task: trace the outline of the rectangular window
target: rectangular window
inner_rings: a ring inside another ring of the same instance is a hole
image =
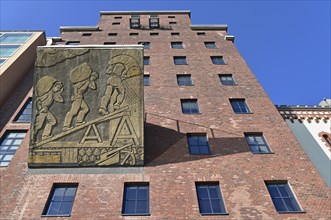
[[[6,59],[1,58],[0,61],[0,65],[6,61]]]
[[[116,45],[116,42],[104,42],[104,45]]]
[[[216,65],[225,65],[226,64],[224,58],[221,56],[211,56],[212,63]]]
[[[122,19],[122,17],[120,16],[115,16],[114,19]]]
[[[26,134],[26,132],[24,131],[8,131],[7,133],[6,131],[2,139],[1,137],[0,144],[0,166],[8,166],[9,163],[13,157],[17,149],[18,149]]]
[[[191,76],[190,74],[187,74],[183,75],[177,75],[177,82],[179,86],[191,86],[193,85]]]
[[[54,184],[43,212],[42,215],[49,216],[70,216],[72,208],[74,202],[78,184]]]
[[[174,16],[168,16],[168,18],[174,19],[176,17]]]
[[[172,32],[171,35],[174,36],[179,36],[181,34],[178,32]]]
[[[28,40],[32,34],[33,33],[4,33],[4,34],[0,36],[0,43],[22,43],[26,42],[27,38]]]
[[[159,16],[157,15],[150,15],[149,20],[149,26],[151,29],[155,28],[159,28],[160,27],[159,20]]]
[[[140,16],[138,15],[131,15],[130,20],[130,28],[131,28],[135,29],[140,28]]]
[[[225,208],[219,185],[218,183],[196,183],[196,188],[199,205],[199,209],[201,214],[227,214]]]
[[[141,42],[137,43],[140,44],[144,46],[144,49],[150,49],[150,42]]]
[[[216,43],[214,42],[204,42],[206,48],[211,49],[217,49]]]
[[[0,45],[0,56],[3,57],[9,57],[13,55],[20,46],[21,45]]]
[[[184,47],[182,42],[171,42],[171,48],[176,49],[183,49]]]
[[[131,33],[128,35],[133,36],[138,36],[140,34],[136,33]]]
[[[247,105],[246,104],[245,99],[230,99],[230,102],[234,112],[237,113],[250,113],[250,111]]]
[[[302,211],[289,185],[286,181],[275,182],[271,181],[267,181],[265,182],[274,205],[277,211],[277,212],[281,213],[302,212]]]
[[[14,121],[16,122],[27,123],[31,123],[32,109],[32,98],[29,98],[26,102],[25,104],[18,115],[15,119]]]
[[[150,58],[151,57],[147,56],[143,58],[144,65],[150,65]]]
[[[143,77],[144,82],[144,86],[150,86],[150,75],[144,75],[144,79]]]
[[[197,32],[197,35],[200,36],[205,36],[205,32]]]
[[[143,184],[125,184],[123,202],[122,215],[149,215],[149,186],[148,182]]]
[[[172,59],[174,59],[174,64],[177,65],[187,65],[187,63],[188,65],[187,60],[185,56],[176,56]]]
[[[187,134],[187,137],[190,154],[194,155],[209,154],[210,154],[210,151],[208,142],[207,138],[205,134]]]
[[[152,32],[154,33],[150,33],[150,36],[158,36],[160,34],[156,32]]]
[[[236,85],[236,83],[232,75],[233,74],[220,74],[219,77],[222,84],[222,85],[231,86]]]
[[[117,33],[108,33],[108,36],[117,36]]]
[[[182,113],[187,114],[197,114],[199,113],[199,109],[197,101],[197,99],[181,99]]]
[[[112,25],[120,25],[120,22],[113,22]]]
[[[85,37],[86,36],[92,36],[92,33],[84,33],[81,35]]]
[[[178,23],[174,21],[172,21],[168,23],[171,25],[174,25]]]
[[[66,42],[66,45],[79,45],[80,43],[80,41],[70,41]]]
[[[245,134],[245,137],[248,144],[252,153],[257,154],[271,153],[271,151],[262,134]]]

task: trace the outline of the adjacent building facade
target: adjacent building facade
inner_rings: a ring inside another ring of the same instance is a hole
[[[28,167],[30,125],[14,121],[26,108],[24,103],[32,94],[26,87],[32,88],[32,77],[22,82],[1,109],[2,113],[8,108],[16,109],[7,120],[0,118],[2,124],[0,138],[1,153],[6,154],[8,148],[15,153],[3,160],[0,168],[1,182],[0,219],[41,219],[57,215],[64,219],[287,219],[330,219],[330,191],[265,92],[233,44],[234,37],[227,34],[227,25],[191,25],[190,11],[123,11],[118,12],[100,12],[100,19],[97,26],[60,27],[61,36],[50,40],[51,48],[82,48],[90,46],[114,45],[113,49],[127,45],[143,45],[144,153],[143,164],[118,164],[114,166],[90,167]],[[97,138],[88,143],[97,146]],[[86,151],[86,155],[92,157],[95,153]],[[48,110],[54,113],[55,109],[52,105]],[[54,128],[65,123],[61,120]],[[61,94],[69,96],[66,89]],[[119,89],[110,90],[120,94]],[[106,69],[98,74],[106,74]],[[51,140],[46,136],[43,141]],[[23,98],[18,98],[16,94],[20,94]],[[47,152],[42,155],[53,155]],[[97,94],[96,99],[103,95]],[[110,62],[108,68],[114,64]]]

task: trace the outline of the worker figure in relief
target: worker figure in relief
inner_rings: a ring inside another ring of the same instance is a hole
[[[55,116],[48,110],[55,100],[55,102],[63,103],[64,100],[61,94],[63,91],[63,86],[62,82],[58,81],[52,77],[48,76],[43,76],[45,77],[40,78],[35,87],[37,97],[36,102],[37,113],[36,118],[34,135],[35,135],[34,139],[36,138],[37,132],[43,127],[44,123],[45,125],[41,140],[44,140],[52,137],[51,133],[53,128],[57,123]]]
[[[71,109],[66,115],[64,123],[63,131],[66,131],[74,127],[79,126],[85,123],[84,119],[89,111],[89,107],[84,99],[84,94],[89,88],[94,90],[97,88],[95,80],[98,78],[98,74],[94,72],[88,64],[84,63],[74,69],[70,74],[70,80],[73,85],[73,94],[71,98],[72,104]],[[75,116],[77,115],[75,125],[71,127],[72,121]]]
[[[101,104],[99,109],[99,113],[103,115],[109,114],[111,112],[115,111],[120,108],[120,107],[124,100],[126,93],[125,85],[123,85],[123,80],[125,80],[127,71],[125,65],[121,63],[118,63],[112,64],[110,60],[109,65],[108,69],[107,67],[106,73],[110,75],[109,79],[107,81],[107,85],[106,90],[101,100]]]

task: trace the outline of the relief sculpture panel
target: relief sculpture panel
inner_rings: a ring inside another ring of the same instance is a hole
[[[33,110],[29,154],[29,167],[38,167],[113,166],[140,166],[144,165],[143,102],[143,49],[139,47],[55,47],[38,47],[37,56],[35,67],[33,103]]]

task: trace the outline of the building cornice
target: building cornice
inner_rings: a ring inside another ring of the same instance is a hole
[[[228,26],[224,24],[220,25],[210,25],[206,24],[204,25],[190,25],[190,28],[193,30],[220,30],[227,31],[228,27]]]
[[[61,32],[79,31],[98,31],[100,30],[98,26],[61,26],[60,29]]]
[[[158,14],[156,15],[165,14],[188,14],[190,18],[191,14],[191,11],[187,10],[161,10],[159,11],[100,11],[100,16],[105,15],[139,15],[143,15]]]

